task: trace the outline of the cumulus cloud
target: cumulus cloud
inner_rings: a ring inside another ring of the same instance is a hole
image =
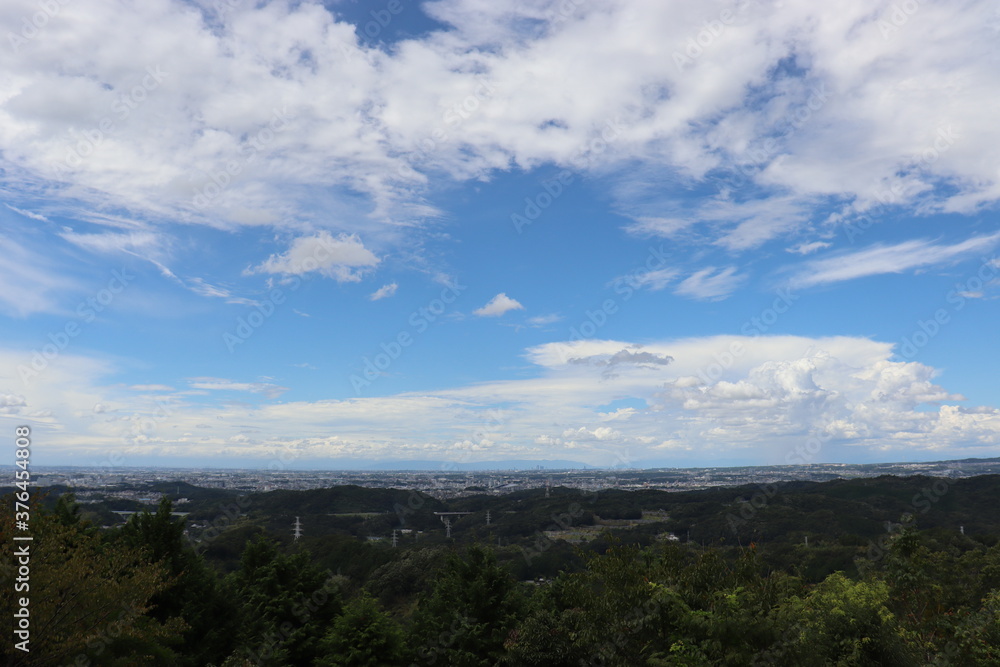
[[[620,365],[649,366],[665,366],[673,361],[673,357],[666,355],[641,350],[641,346],[636,346],[634,351],[630,349],[622,349],[608,356],[594,356],[582,358],[577,357],[569,359],[567,363],[576,364],[592,364],[598,366],[614,367]]]
[[[272,3],[214,11],[179,1],[113,7],[96,0],[80,0],[64,7],[42,37],[21,42],[2,66],[9,85],[0,105],[0,147],[6,175],[32,191],[41,182],[62,184],[66,204],[84,210],[108,203],[140,212],[146,218],[223,226],[297,225],[300,218],[314,219],[315,196],[334,191],[337,205],[351,214],[358,233],[401,220],[413,225],[435,212],[425,201],[428,185],[440,174],[455,180],[481,178],[493,171],[552,163],[579,171],[642,170],[658,187],[665,179],[718,187],[718,194],[686,211],[670,190],[616,189],[620,205],[648,231],[667,233],[697,225],[727,250],[741,251],[802,228],[815,202],[833,202],[844,223],[887,200],[921,214],[936,211],[972,212],[1000,199],[1000,180],[990,148],[1000,142],[989,96],[1000,89],[1000,73],[987,57],[996,41],[990,2],[924,5],[900,27],[891,22],[892,7],[851,0],[838,4],[837,16],[816,22],[814,6],[805,0],[775,4],[646,0],[577,6],[565,16],[512,0],[485,5],[477,0],[443,0],[423,7],[447,27],[384,45],[362,43],[356,27],[318,3]],[[693,59],[675,55],[723,10],[733,11],[734,20]],[[13,27],[38,10],[32,0],[10,0],[0,11],[0,19]]]
[[[248,270],[249,273],[258,273],[292,275],[301,275],[314,272],[333,278],[340,282],[359,282],[366,268],[377,266],[380,260],[371,251],[367,249],[356,235],[342,234],[335,238],[328,232],[323,231],[315,235],[295,239],[288,250],[284,253],[274,255],[259,265]]]
[[[641,350],[640,346],[636,346],[632,349],[622,349],[609,356],[604,355],[579,358],[572,358],[568,359],[568,364],[581,364],[605,367],[602,378],[606,379],[618,377],[617,371],[624,368],[654,369],[658,366],[665,366],[673,362],[673,357],[666,355]]]
[[[384,285],[370,295],[369,300],[374,301],[379,300],[393,296],[396,292],[398,288],[398,284],[394,282]]]
[[[16,394],[8,394],[0,393],[0,414],[15,415],[20,413],[23,408],[27,406],[27,404],[24,396]]]
[[[15,389],[16,376],[0,377],[0,391],[6,411],[15,410],[44,434],[50,451],[62,457],[83,451],[103,452],[127,442],[132,456],[182,452],[196,444],[202,457],[228,453],[259,457],[274,449],[295,446],[295,456],[318,458],[333,456],[445,457],[454,442],[474,442],[483,460],[511,455],[534,458],[568,455],[598,465],[611,465],[624,454],[633,461],[659,460],[667,452],[675,462],[727,457],[786,464],[814,436],[822,445],[809,460],[906,460],[984,455],[1000,445],[1000,409],[965,405],[961,395],[938,384],[936,369],[921,363],[893,361],[893,344],[853,337],[717,336],[662,341],[638,346],[626,342],[594,340],[550,343],[527,350],[537,377],[472,384],[428,392],[358,399],[277,402],[284,389],[267,381],[243,382],[219,378],[192,378],[191,387],[202,393],[130,390],[112,380],[116,369],[77,356],[64,356],[25,390]],[[616,412],[612,422],[603,407],[624,397],[643,400],[648,408]],[[25,362],[24,354],[0,350],[0,368],[12,369]],[[236,401],[221,391],[260,394],[259,402]],[[501,414],[497,426],[484,433],[483,414]],[[253,442],[235,450],[231,436],[251,433]],[[618,354],[616,377],[602,377],[608,365]],[[289,440],[288,423],[296,424],[296,434]],[[571,363],[562,359],[589,359],[593,363]],[[115,407],[95,412],[94,405]]]
[[[484,306],[473,311],[473,314],[482,317],[498,317],[512,310],[520,310],[525,307],[517,301],[509,297],[504,293],[499,293]]]

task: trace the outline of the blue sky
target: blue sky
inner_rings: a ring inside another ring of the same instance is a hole
[[[1000,453],[1000,391],[996,383],[1000,249],[997,103],[1000,15],[990,3],[752,2],[528,2],[465,0],[324,3],[158,2],[124,5],[84,0],[49,8],[19,0],[3,4],[0,113],[0,422],[34,427],[36,464],[336,467],[402,460],[475,461],[559,459],[604,466],[667,466],[935,460]]]

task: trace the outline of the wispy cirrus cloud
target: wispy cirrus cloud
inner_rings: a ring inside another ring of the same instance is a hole
[[[9,209],[22,216],[42,222],[51,222],[48,218],[41,214],[15,207],[5,203],[4,205]]]
[[[398,288],[398,284],[394,282],[392,283],[386,284],[381,287],[370,295],[368,300],[375,301],[390,297],[394,295]]]
[[[805,255],[812,254],[820,250],[830,247],[833,243],[821,241],[816,241],[812,242],[804,242],[788,248],[785,251],[793,254]]]
[[[747,279],[745,275],[737,273],[737,268],[733,266],[721,269],[711,266],[697,271],[679,283],[675,290],[675,294],[700,300],[720,300],[726,298],[742,284]]]
[[[269,382],[240,382],[228,379],[208,377],[190,378],[189,383],[192,388],[197,389],[215,391],[231,391],[261,394],[270,399],[277,398],[289,389]]]
[[[959,260],[973,254],[986,252],[1000,244],[1000,233],[989,235],[977,236],[955,244],[941,244],[925,239],[911,240],[891,245],[879,244],[853,252],[841,252],[819,258],[793,268],[789,282],[792,286],[802,288],[851,280],[869,276],[904,272],[910,270],[946,264]]]

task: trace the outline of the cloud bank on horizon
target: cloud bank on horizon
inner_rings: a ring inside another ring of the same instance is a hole
[[[572,459],[594,464],[782,463],[820,437],[814,461],[923,460],[1000,453],[1000,393],[992,381],[1000,290],[996,103],[1000,103],[1000,10],[988,2],[706,2],[616,1],[250,2],[39,3],[13,0],[0,7],[0,174],[0,359],[0,419],[38,428],[38,462],[98,465],[116,450],[129,462],[202,461],[235,456],[260,462],[285,449],[297,458]]]

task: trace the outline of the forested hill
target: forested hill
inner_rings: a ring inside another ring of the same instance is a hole
[[[500,495],[476,494],[444,501],[416,491],[343,486],[326,489],[245,494],[173,483],[107,490],[107,497],[77,504],[67,488],[40,489],[32,501],[31,601],[35,643],[29,655],[0,648],[0,663],[15,665],[308,665],[546,665],[863,665],[1000,664],[1000,475],[965,478],[891,477],[719,488],[695,491],[540,489]],[[7,495],[0,524],[0,585],[13,589],[13,500]],[[154,511],[141,501],[163,496]],[[6,594],[0,613],[10,613]]]

